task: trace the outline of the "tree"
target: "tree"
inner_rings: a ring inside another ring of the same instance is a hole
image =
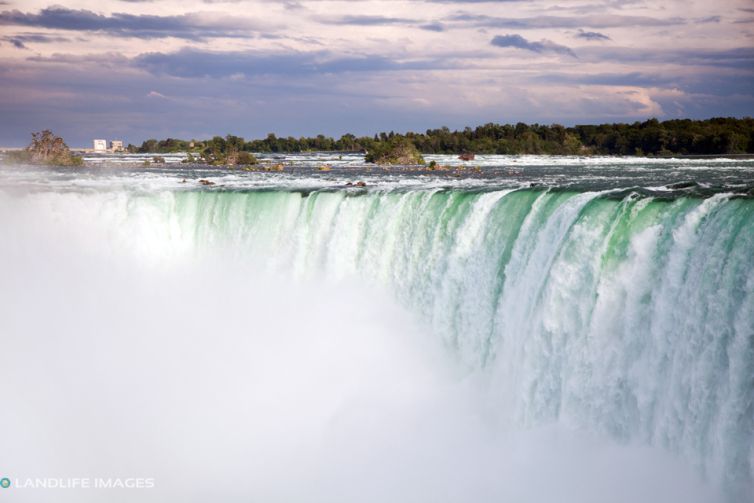
[[[151,153],[158,152],[158,141],[155,139],[148,139],[143,142],[139,150],[140,152],[145,153]]]
[[[642,122],[612,124],[565,126],[559,124],[547,125],[518,123],[514,125],[489,123],[475,128],[452,131],[447,127],[428,129],[422,133],[408,132],[404,134],[391,131],[358,138],[351,134],[345,134],[338,140],[322,135],[306,138],[279,138],[271,132],[266,138],[245,142],[240,138],[231,136],[215,138],[200,145],[197,150],[204,150],[210,162],[230,156],[232,150],[252,152],[298,152],[315,150],[326,151],[357,151],[366,150],[372,153],[371,159],[394,147],[396,142],[408,142],[420,152],[430,154],[459,154],[465,152],[484,154],[596,154],[619,155],[717,154],[754,153],[754,119],[717,118],[706,120],[675,120],[661,121],[653,119]],[[169,138],[158,144],[157,140],[148,140],[142,144],[142,151],[158,152],[157,148],[176,148],[186,142]]]
[[[392,140],[374,145],[370,151],[366,155],[366,162],[381,164],[403,164],[407,165],[420,164],[424,164],[424,159],[416,148],[413,143],[406,139],[395,135]]]
[[[32,141],[25,151],[26,160],[34,164],[42,164],[64,166],[75,166],[83,164],[83,158],[72,155],[70,150],[62,138],[56,135],[49,130],[44,131],[32,133]]]

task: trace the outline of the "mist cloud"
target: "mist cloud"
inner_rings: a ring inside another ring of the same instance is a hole
[[[696,503],[714,501],[714,494],[683,462],[659,450],[618,443],[554,425],[531,429],[505,428],[506,406],[479,376],[467,375],[420,322],[382,292],[357,282],[311,282],[261,272],[246,261],[236,262],[216,247],[206,259],[199,258],[164,212],[167,196],[110,192],[9,194],[0,186],[0,234],[11,239],[0,251],[0,259],[11,264],[0,290],[0,325],[3,335],[0,376],[7,383],[0,426],[7,433],[2,449],[8,475],[15,477],[154,477],[156,488],[137,492],[70,490],[49,493],[62,503],[110,500],[186,501],[204,494],[223,501],[441,502],[546,501],[623,503],[681,501]],[[39,490],[13,492],[18,501],[33,501]]]

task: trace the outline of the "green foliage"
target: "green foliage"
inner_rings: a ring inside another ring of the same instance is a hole
[[[368,152],[371,158],[378,158],[387,150],[395,147],[395,142],[409,142],[420,152],[427,154],[460,154],[466,152],[480,154],[624,155],[704,155],[754,153],[754,119],[716,118],[707,120],[672,120],[661,122],[655,119],[627,124],[582,125],[567,127],[558,124],[548,125],[518,123],[514,125],[490,123],[453,132],[447,127],[427,130],[423,133],[408,132],[404,134],[382,132],[373,136],[357,137],[352,134],[346,134],[337,139],[321,135],[309,138],[280,138],[271,132],[266,138],[244,142],[243,138],[229,135],[224,138],[218,136],[204,142],[169,139],[161,141],[151,139],[143,142],[140,152],[189,151],[192,143],[194,151],[200,152],[204,161],[213,164],[231,164],[243,152],[286,153],[315,151]]]
[[[7,156],[8,162],[38,164],[60,166],[79,166],[83,165],[83,159],[79,156],[74,156],[62,138],[53,134],[49,129],[44,131],[32,133],[32,142],[23,151],[13,152]]]
[[[199,152],[205,147],[204,142],[200,142],[193,140],[183,140],[171,138],[163,140],[149,139],[143,142],[141,147],[136,147],[130,144],[127,149],[129,152],[152,153],[158,153]]]
[[[394,136],[386,141],[373,144],[366,156],[365,160],[370,163],[385,164],[402,164],[406,165],[419,164],[424,164],[424,160],[414,144],[407,138]]]
[[[25,150],[19,150],[17,151],[13,151],[7,152],[5,156],[4,161],[9,164],[27,164],[31,163],[29,151]]]
[[[236,164],[241,165],[253,165],[259,163],[255,156],[254,156],[249,152],[243,151],[238,153],[237,160]]]
[[[250,165],[257,164],[257,159],[248,150],[243,138],[231,135],[228,135],[224,138],[217,135],[205,143],[206,145],[201,154],[202,159],[208,164],[213,165]]]
[[[578,126],[574,128],[582,143],[590,147],[597,154],[634,155],[640,153],[646,155],[710,155],[721,154],[754,153],[754,119],[714,118],[709,120],[697,121],[686,119],[660,122],[655,119],[631,124],[606,124],[598,126]]]
[[[157,144],[158,146],[158,140],[154,139],[148,139],[142,143],[142,145],[139,149],[140,152],[145,153],[158,152]]]

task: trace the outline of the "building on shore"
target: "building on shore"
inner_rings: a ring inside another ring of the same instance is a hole
[[[122,140],[111,140],[108,148],[108,141],[104,139],[93,139],[93,147],[92,151],[96,153],[113,152],[124,152],[125,150]]]

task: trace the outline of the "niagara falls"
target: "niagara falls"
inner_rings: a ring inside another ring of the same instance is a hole
[[[754,307],[754,205],[750,195],[754,161],[481,157],[478,161],[492,173],[501,166],[513,175],[459,177],[365,170],[357,156],[324,156],[332,171],[319,172],[322,156],[288,155],[284,161],[298,165],[296,173],[254,173],[220,168],[102,168],[98,171],[38,168],[4,169],[0,178],[4,276],[2,299],[4,400],[16,406],[15,421],[3,420],[3,430],[15,432],[3,444],[21,470],[71,477],[104,471],[154,478],[155,489],[138,499],[190,498],[199,490],[231,500],[244,495],[267,500],[553,500],[563,492],[580,501],[744,501],[752,486],[752,398]]]
[[[754,491],[754,4],[745,0],[0,0],[0,503],[753,503]]]

